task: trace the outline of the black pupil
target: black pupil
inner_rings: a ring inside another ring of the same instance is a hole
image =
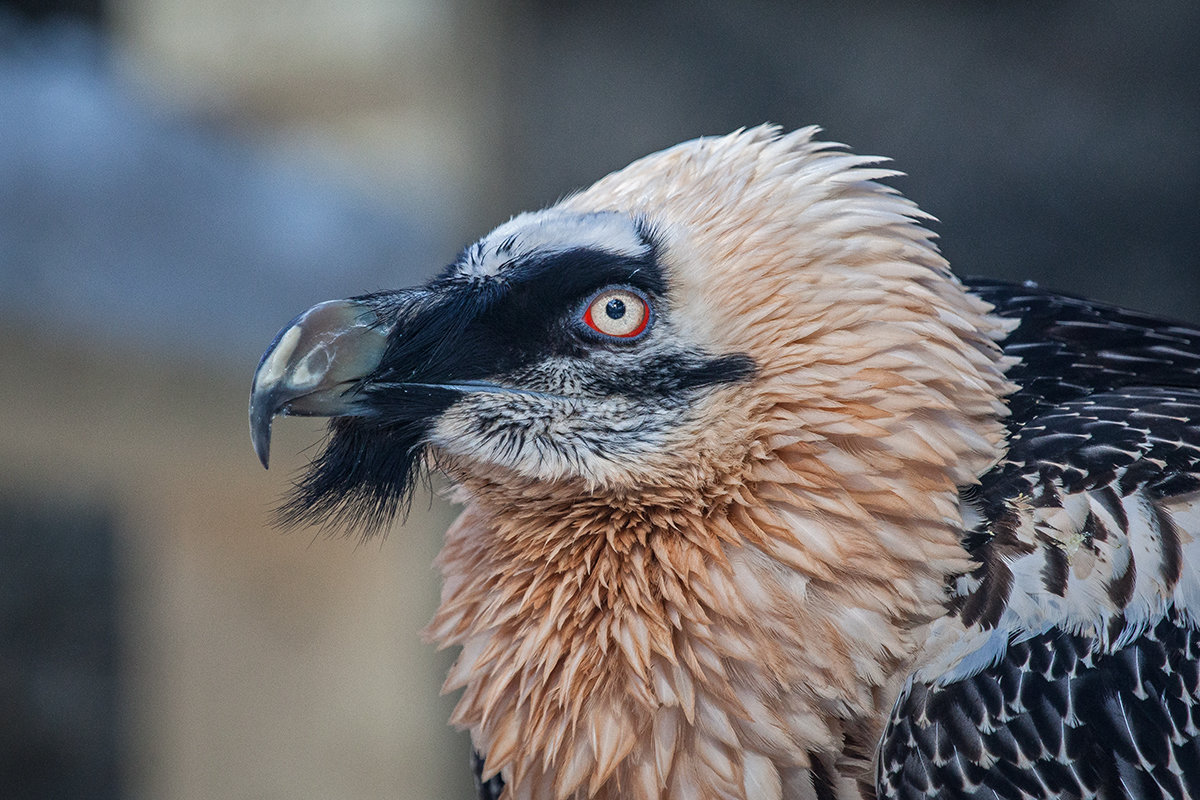
[[[617,320],[625,315],[626,309],[624,302],[619,299],[613,298],[605,305],[605,313],[610,319]]]

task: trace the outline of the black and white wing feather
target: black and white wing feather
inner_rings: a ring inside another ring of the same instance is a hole
[[[975,281],[970,288],[1019,325],[1005,342],[1005,353],[1022,359],[1008,373],[1020,388],[1010,399],[1010,448],[1005,458],[964,495],[964,508],[976,517],[966,543],[980,566],[954,586],[954,612],[935,633],[931,659],[913,677],[897,704],[879,750],[877,782],[880,798],[1200,798],[1200,329],[1026,287]]]
[[[504,781],[498,773],[484,779],[485,763],[484,756],[477,751],[471,750],[470,765],[476,793],[477,800],[499,800],[504,788]]]

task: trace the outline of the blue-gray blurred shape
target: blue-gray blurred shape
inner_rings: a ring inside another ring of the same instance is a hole
[[[243,361],[255,358],[263,345],[293,314],[319,300],[411,283],[433,267],[429,241],[396,211],[378,207],[305,173],[305,164],[290,166],[197,122],[148,107],[118,77],[106,44],[89,27],[65,22],[35,26],[0,14],[0,316],[8,324],[53,337],[99,337],[125,345]]]

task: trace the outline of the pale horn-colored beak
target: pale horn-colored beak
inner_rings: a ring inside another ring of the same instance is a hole
[[[320,303],[297,317],[279,333],[264,354],[254,374],[249,407],[250,431],[255,451],[264,467],[268,467],[272,422],[276,415],[317,416],[356,416],[366,413],[359,391],[362,381],[376,370],[384,354],[391,326],[382,324],[373,310],[365,303],[355,300],[336,300]]]

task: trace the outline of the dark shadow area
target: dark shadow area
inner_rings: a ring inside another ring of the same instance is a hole
[[[60,18],[72,18],[96,25],[104,24],[108,17],[107,1],[103,0],[1,0],[0,11],[7,10],[28,20],[37,21]]]
[[[44,800],[48,798],[114,798],[119,797],[117,685],[117,585],[112,518],[107,509],[86,505],[47,503],[43,498],[0,497],[0,562],[5,565],[0,587],[0,709],[0,795],[11,800]]]

